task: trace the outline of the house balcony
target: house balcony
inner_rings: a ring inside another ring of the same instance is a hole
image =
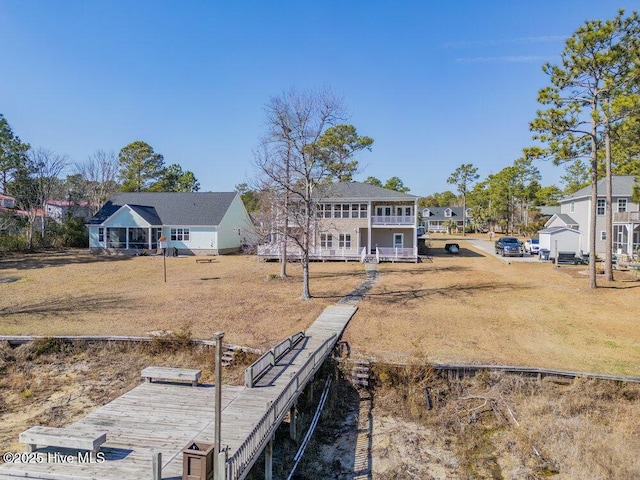
[[[640,211],[636,211],[634,212],[622,212],[613,214],[613,223],[640,223]]]
[[[372,226],[404,226],[411,227],[415,225],[415,217],[411,216],[371,216]]]

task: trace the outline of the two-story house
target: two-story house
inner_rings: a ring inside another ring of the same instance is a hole
[[[417,203],[419,197],[359,182],[340,182],[319,188],[314,195],[314,206],[310,255],[311,260],[358,260],[363,261],[370,257],[375,257],[377,261],[417,261]],[[282,240],[270,235],[269,242],[258,246],[258,255],[265,259],[277,259],[282,247]],[[288,255],[295,256],[300,254],[293,242],[288,242],[287,249]]]
[[[614,254],[636,255],[640,246],[640,205],[632,201],[632,193],[635,182],[635,177],[630,175],[612,176],[612,205],[613,213],[612,226],[613,235],[612,239]],[[564,229],[576,229],[579,233],[576,239],[575,251],[589,252],[590,243],[591,219],[590,214],[592,206],[591,191],[590,185],[560,200],[561,213],[552,216],[545,225],[545,231]],[[597,185],[598,197],[596,207],[596,253],[606,255],[606,225],[605,220],[606,200],[605,179],[601,179]]]
[[[423,226],[427,232],[447,232],[449,223],[452,221],[456,224],[456,230],[461,231],[465,228],[465,220],[468,227],[471,220],[471,209],[467,207],[464,221],[463,219],[463,207],[428,207],[421,210],[422,218],[421,226]]]

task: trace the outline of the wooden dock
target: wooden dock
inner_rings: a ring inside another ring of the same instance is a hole
[[[88,479],[112,480],[152,478],[152,455],[161,452],[162,480],[177,480],[182,478],[183,458],[182,450],[193,440],[214,444],[214,400],[216,386],[161,383],[143,383],[72,425],[107,431],[107,440],[100,451],[105,455],[88,461],[76,451],[49,447],[39,449],[32,458],[24,458],[31,463],[5,463],[0,466],[0,479],[6,480],[18,478],[83,480]],[[305,337],[251,388],[222,385],[221,446],[227,449],[226,479],[243,479],[301,392],[328,356],[356,310],[355,305],[343,304],[327,308],[305,333]],[[60,453],[72,463],[61,462]]]

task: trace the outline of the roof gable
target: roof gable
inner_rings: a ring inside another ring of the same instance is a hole
[[[88,223],[95,225],[102,224],[122,207],[127,205],[134,211],[152,225],[177,225],[210,226],[219,225],[237,193],[233,192],[142,192],[138,193],[119,193],[106,202],[100,210]]]

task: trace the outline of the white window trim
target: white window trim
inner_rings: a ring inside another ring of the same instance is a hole
[[[627,211],[628,206],[628,202],[626,198],[619,198],[617,202],[617,205],[618,213],[623,213]],[[624,210],[620,210],[621,203],[625,204],[624,205]]]
[[[351,249],[352,240],[351,237],[351,233],[340,233],[339,235],[339,239],[338,248],[342,250],[347,250]]]
[[[170,229],[170,237],[171,241],[176,241],[185,243],[190,242],[190,227],[177,227]]]
[[[604,230],[600,232],[600,239],[601,241],[605,241],[606,239],[606,230]]]
[[[326,248],[330,249],[333,248],[333,237],[331,233],[324,232],[320,232],[320,242],[321,248]],[[323,245],[324,242],[324,247]]]
[[[394,233],[393,236],[393,248],[404,248],[404,234],[402,233]],[[396,247],[396,237],[399,236],[400,236],[401,241],[400,245],[401,245],[400,247]]]

